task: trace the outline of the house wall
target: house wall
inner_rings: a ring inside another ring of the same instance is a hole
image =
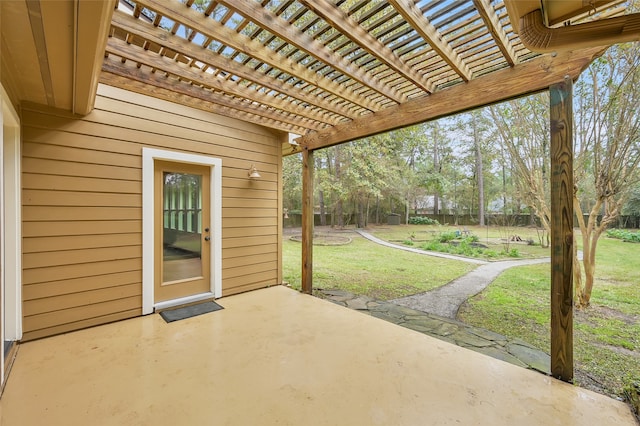
[[[94,111],[82,118],[72,117],[67,113],[36,105],[23,105],[23,313],[24,340],[32,339],[140,315],[142,305],[142,147],[151,147],[212,156],[222,159],[222,280],[223,296],[281,283],[281,145],[287,135],[266,128],[107,86],[100,85]],[[249,180],[247,172],[252,163],[256,165],[263,178],[256,181]]]

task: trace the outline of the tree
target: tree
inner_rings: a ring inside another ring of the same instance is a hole
[[[640,158],[640,43],[628,43],[612,47],[588,68],[576,85],[577,98],[575,144],[575,171],[576,189],[574,199],[574,206],[580,228],[582,241],[584,277],[583,283],[581,267],[575,268],[576,304],[579,308],[589,307],[594,282],[596,249],[599,238],[609,225],[616,221],[625,202],[640,178],[639,166]],[[582,206],[586,200],[584,195],[590,195],[590,206],[586,221]]]
[[[519,197],[534,211],[544,230],[540,243],[544,247],[548,247],[550,231],[550,210],[549,206],[550,194],[548,170],[549,152],[549,123],[548,94],[544,93],[503,103],[488,107],[488,111],[497,128],[497,136],[508,153],[507,158],[510,164]]]
[[[481,110],[475,110],[468,113],[463,114],[455,120],[454,131],[459,133],[459,137],[466,148],[463,152],[466,151],[467,158],[463,159],[470,168],[471,166],[473,186],[471,188],[474,194],[473,198],[477,199],[476,205],[478,214],[478,222],[481,226],[485,226],[485,210],[491,197],[487,197],[487,188],[492,185],[487,185],[488,181],[494,182],[493,176],[487,172],[492,169],[491,165],[498,152],[495,147],[492,147],[489,136],[492,124],[488,118],[483,115]],[[471,215],[474,211],[473,204],[469,206]]]

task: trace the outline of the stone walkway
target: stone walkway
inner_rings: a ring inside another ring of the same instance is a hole
[[[314,292],[320,297],[335,303],[416,331],[435,338],[526,368],[533,369],[548,375],[550,367],[550,358],[548,354],[519,339],[511,339],[496,333],[483,329],[472,327],[458,321],[391,303],[372,299],[364,296],[357,296],[341,290],[318,290]]]
[[[455,319],[460,306],[468,299],[479,293],[498,277],[503,271],[512,267],[544,263],[548,263],[551,259],[547,258],[489,262],[481,260],[448,254],[421,250],[391,243],[380,239],[362,230],[355,230],[358,234],[371,241],[387,247],[411,252],[434,257],[438,257],[482,265],[472,271],[442,286],[430,291],[389,301],[392,303],[420,311],[426,312],[451,319]]]
[[[518,266],[537,264],[550,262],[548,257],[539,259],[534,259],[507,261],[501,261],[485,264],[441,287],[422,293],[392,300],[390,302],[396,304],[453,319],[457,317],[458,310],[465,301],[479,293],[498,277],[504,270]]]
[[[461,261],[481,265],[474,270],[439,288],[426,292],[385,302],[376,300],[363,296],[357,296],[341,290],[318,290],[319,296],[341,305],[425,334],[519,366],[550,374],[550,358],[548,354],[519,339],[511,339],[491,331],[470,326],[455,320],[460,305],[469,298],[479,293],[498,277],[503,271],[512,267],[550,262],[549,258],[501,261],[493,262],[441,253],[421,250],[384,241],[360,229],[354,231],[368,240],[387,247],[429,256]]]

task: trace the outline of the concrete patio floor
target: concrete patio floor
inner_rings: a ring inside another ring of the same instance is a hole
[[[516,366],[283,287],[276,287],[220,299],[223,310],[167,324],[156,314],[22,344],[0,403],[0,425],[274,425],[637,425],[628,405]]]

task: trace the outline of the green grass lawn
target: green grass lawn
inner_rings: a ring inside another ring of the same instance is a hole
[[[634,380],[640,380],[640,263],[640,244],[633,244],[603,237],[599,243],[596,265],[596,280],[591,300],[592,306],[584,311],[576,311],[574,317],[574,354],[577,384],[602,390],[607,393],[622,396],[624,386]],[[511,337],[518,337],[548,352],[550,344],[549,265],[536,265],[509,269],[484,291],[464,304],[459,313],[459,319],[469,324],[489,329]]]
[[[384,247],[354,235],[351,244],[336,246],[314,246],[313,257],[313,271],[314,289],[340,289],[356,294],[369,296],[381,300],[387,300],[422,292],[441,286],[473,269],[476,266],[463,262],[437,258]],[[299,289],[301,280],[301,244],[285,237],[283,244],[283,278],[295,288]]]

